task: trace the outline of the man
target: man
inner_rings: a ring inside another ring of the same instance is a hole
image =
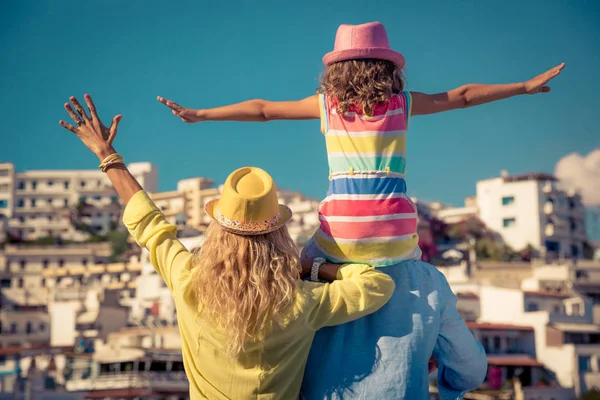
[[[439,364],[437,385],[442,399],[461,399],[467,391],[478,388],[486,377],[487,361],[484,349],[474,338],[459,315],[456,306],[456,298],[443,275],[434,266],[418,261],[406,262],[381,269],[395,280],[396,288],[391,300],[377,312],[353,322],[320,330],[315,337],[305,372],[301,393],[301,397],[306,400],[337,399],[385,400],[392,399],[428,399],[428,361],[432,354]]]

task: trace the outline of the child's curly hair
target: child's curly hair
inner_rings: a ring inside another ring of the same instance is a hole
[[[354,106],[362,110],[363,114],[371,117],[374,113],[375,105],[385,103],[395,94],[402,92],[404,88],[404,79],[401,68],[389,61],[376,59],[355,59],[339,62],[327,66],[321,77],[321,85],[318,91],[330,95],[338,101],[336,111],[341,115]]]

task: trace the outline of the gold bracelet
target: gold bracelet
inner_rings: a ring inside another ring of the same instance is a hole
[[[99,168],[102,172],[106,172],[107,168],[112,165],[117,164],[123,164],[124,166],[124,161],[122,156],[117,153],[113,153],[108,156],[103,160],[99,166]]]

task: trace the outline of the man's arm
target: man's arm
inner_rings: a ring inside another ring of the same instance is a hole
[[[412,100],[412,106],[411,115],[421,115],[437,113],[450,110],[475,106],[516,96],[517,95],[528,94],[545,93],[550,91],[550,87],[545,86],[550,80],[559,75],[565,64],[563,63],[527,81],[520,83],[492,85],[484,84],[468,84],[447,92],[435,94],[426,94],[418,92],[411,92]]]
[[[159,102],[169,107],[174,115],[180,117],[184,122],[227,121],[265,122],[275,120],[297,120],[320,119],[320,113],[318,95],[314,95],[298,101],[291,101],[277,102],[257,99],[220,107],[207,109],[192,109],[183,107],[172,101],[158,97]]]
[[[450,288],[445,278],[440,272],[440,278],[443,287],[440,291],[441,297],[441,323],[439,335],[434,350],[433,355],[439,364],[438,377],[438,387],[441,397],[445,399],[462,398],[466,392],[476,389],[482,384],[487,374],[487,360],[485,352],[481,344],[477,342],[458,313],[456,305],[456,297]]]

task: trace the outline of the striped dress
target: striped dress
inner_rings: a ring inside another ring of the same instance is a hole
[[[311,257],[320,255],[331,261],[366,263],[378,267],[392,265],[404,260],[421,260],[421,251],[418,245],[417,224],[418,220],[416,207],[406,193],[405,171],[406,163],[406,135],[410,114],[411,95],[408,91],[392,97],[388,103],[377,106],[372,117],[364,116],[360,110],[353,110],[342,115],[337,114],[335,101],[323,94],[319,95],[321,108],[321,130],[325,136],[330,170],[330,181],[328,194],[319,207],[320,227],[307,246]]]

